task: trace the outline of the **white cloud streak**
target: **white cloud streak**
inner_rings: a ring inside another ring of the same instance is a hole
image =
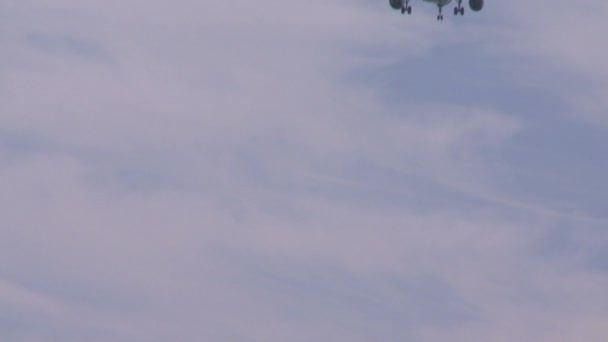
[[[606,199],[601,189],[587,201],[572,201],[562,210],[551,201],[539,201],[531,192],[510,190],[501,176],[514,170],[528,172],[534,181],[538,171],[510,163],[509,149],[537,126],[514,108],[477,100],[469,92],[480,84],[492,84],[494,75],[471,75],[471,80],[438,79],[433,103],[412,97],[402,102],[389,101],[383,84],[351,80],[361,69],[381,73],[387,68],[400,77],[399,64],[425,60],[450,63],[436,54],[447,46],[456,50],[454,65],[463,65],[476,56],[511,55],[533,63],[553,55],[552,69],[591,77],[595,92],[603,88],[603,78],[588,75],[603,68],[603,50],[577,41],[571,50],[560,47],[552,29],[529,20],[525,13],[506,4],[439,26],[422,12],[406,19],[389,12],[388,5],[336,0],[288,4],[274,0],[219,2],[70,1],[13,1],[1,7],[0,128],[0,337],[19,341],[314,340],[485,340],[505,336],[505,340],[600,339],[607,332],[601,324],[608,312],[608,303],[602,299],[607,280],[601,257],[606,242],[605,218],[586,206]],[[572,107],[600,120],[602,100],[594,99],[585,106],[569,101]],[[417,73],[403,81],[390,74],[384,84],[430,84]],[[442,99],[456,80],[466,101],[454,103]],[[541,92],[562,94],[567,87],[553,87],[541,79]],[[582,36],[602,24],[593,20],[591,26],[576,28]],[[503,21],[511,17],[522,26],[514,32]],[[491,35],[511,38],[500,49]],[[498,20],[497,8],[508,9],[510,16]],[[490,71],[506,67],[497,61]]]

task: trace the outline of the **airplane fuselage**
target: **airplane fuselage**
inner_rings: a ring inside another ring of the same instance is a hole
[[[402,14],[412,14],[412,6],[409,5],[412,0],[389,0],[390,6],[396,10],[400,10]],[[452,2],[452,0],[423,0],[426,2],[433,3],[437,6],[438,10],[438,14],[437,19],[442,21],[444,17],[442,13],[444,7]],[[469,6],[473,11],[477,12],[483,9],[484,0],[468,0]],[[456,0],[456,5],[453,11],[455,16],[458,15],[464,15],[465,11],[463,4],[466,0]]]
[[[453,0],[425,0],[423,1],[430,2],[437,4],[437,6],[444,6],[450,3]]]

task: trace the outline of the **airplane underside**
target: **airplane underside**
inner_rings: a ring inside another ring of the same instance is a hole
[[[400,10],[402,14],[408,13],[408,15],[412,13],[412,8],[410,5],[411,0],[389,0],[391,7],[396,10]],[[443,7],[447,5],[453,1],[451,0],[423,0],[429,2],[436,4],[438,12],[437,21],[443,21]],[[469,0],[469,4],[470,8],[474,11],[480,11],[483,7],[483,0]],[[454,8],[454,16],[464,15],[465,9],[462,4],[463,0],[454,0],[458,3]]]

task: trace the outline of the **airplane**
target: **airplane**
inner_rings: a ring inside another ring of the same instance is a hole
[[[409,4],[411,0],[389,0],[391,7],[396,10],[401,10],[402,14],[406,13],[411,14],[412,12],[412,8]],[[435,3],[437,5],[439,12],[437,19],[439,21],[443,21],[443,17],[442,10],[444,6],[449,4],[453,0],[425,0],[423,1]],[[483,6],[483,0],[469,0],[470,8],[474,11],[478,11],[482,10]],[[463,0],[457,0],[457,5],[454,9],[454,15],[464,15],[465,12],[464,7],[462,4]]]

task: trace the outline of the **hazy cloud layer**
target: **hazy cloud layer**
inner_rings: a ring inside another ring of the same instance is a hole
[[[436,23],[433,6],[415,2],[415,15],[404,18],[383,2],[324,0],[288,3],[276,0],[219,2],[87,1],[51,1],[7,1],[0,8],[0,339],[11,341],[159,341],[178,340],[253,341],[357,341],[400,340],[426,341],[603,340],[608,316],[608,156],[607,47],[601,43],[608,6],[591,1],[533,4],[487,1],[485,11]]]

